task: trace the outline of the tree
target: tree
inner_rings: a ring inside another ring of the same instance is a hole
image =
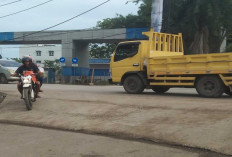
[[[227,15],[231,15],[232,11],[232,1],[228,0],[171,0],[171,6],[172,8],[169,26],[170,30],[167,30],[171,33],[175,33],[182,32],[184,37],[185,49],[189,54],[204,53],[213,53],[220,52],[220,47],[222,43],[226,36],[228,36],[231,31],[232,21],[232,17]]]
[[[220,52],[220,47],[223,41],[232,31],[232,16],[230,16],[232,13],[232,0],[164,0],[165,7],[168,7],[169,13],[164,13],[165,17],[162,22],[165,23],[165,28],[162,28],[162,30],[168,33],[176,34],[182,31],[183,35],[185,54],[199,54],[216,53]],[[117,14],[115,18],[108,18],[98,22],[97,27],[106,29],[117,28],[141,27],[150,28],[151,18],[151,12],[152,0],[138,0],[134,3],[142,2],[139,7],[137,15],[130,15],[124,16]],[[163,10],[167,12],[167,8]]]
[[[142,4],[141,4],[137,13],[137,15],[135,15],[129,14],[125,16],[118,14],[117,13],[115,18],[107,18],[97,22],[97,27],[102,29],[106,29],[123,28],[141,28],[139,27],[145,28],[143,27],[148,28],[150,27],[151,19],[151,12],[152,0],[144,0]],[[136,5],[138,2],[139,1],[135,1]]]
[[[105,44],[90,44],[90,57],[93,58],[110,58],[111,56],[111,55],[115,49],[116,48],[116,44],[111,44],[107,43]]]
[[[59,61],[59,59],[57,59],[53,61],[49,60],[45,60],[44,62],[44,66],[45,68],[54,69],[56,70],[57,74],[60,74],[61,73],[61,69]]]
[[[124,28],[144,28],[144,27],[148,28],[150,27],[151,15],[151,5],[152,1],[150,0],[144,0],[142,4],[140,6],[137,15],[135,15],[129,14],[125,16],[118,14],[117,13],[115,18],[107,18],[97,22],[97,28],[105,29]],[[116,47],[117,43],[111,44],[107,43],[109,44],[90,44],[90,57],[97,58],[109,58],[112,56],[111,55]]]
[[[11,58],[11,60],[13,60],[19,63],[22,63],[22,59],[20,58]]]

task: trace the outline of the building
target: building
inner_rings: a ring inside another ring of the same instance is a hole
[[[33,59],[35,63],[43,67],[44,67],[44,61],[47,60],[53,61],[60,58],[62,54],[61,47],[60,45],[33,45],[29,46],[24,46],[19,49],[19,57],[22,58],[24,56],[30,55]]]
[[[69,68],[63,67],[62,70],[62,74],[60,75],[67,77],[86,77],[90,78],[94,71],[94,80],[96,81],[100,81],[104,80],[105,82],[110,76],[109,72],[110,66],[110,59],[89,59],[89,68],[75,67]],[[33,58],[34,62],[42,67],[44,67],[44,61],[47,60],[53,61],[62,57],[62,47],[58,45],[32,45],[30,46],[25,46],[20,48],[19,51],[19,57],[22,58],[23,56],[27,56],[29,55]],[[47,80],[53,80],[51,81],[47,81],[50,83],[54,83],[56,79],[56,75],[55,72],[50,73],[49,75],[48,70],[49,69],[45,69],[45,78],[47,78]]]

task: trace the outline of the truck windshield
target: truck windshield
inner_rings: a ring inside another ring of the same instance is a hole
[[[4,67],[19,67],[21,64],[17,62],[13,61],[1,60],[0,61],[0,65],[2,65]]]
[[[116,53],[114,58],[114,62],[115,62],[125,59],[129,57],[131,57],[137,54],[138,52],[138,48],[140,43],[130,43],[128,44],[123,44],[118,46],[116,50]]]

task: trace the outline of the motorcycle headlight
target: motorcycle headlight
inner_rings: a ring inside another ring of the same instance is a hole
[[[28,77],[24,77],[26,78],[22,78],[23,83],[26,84],[27,84],[31,83],[31,79]]]
[[[24,84],[28,84],[29,82],[29,80],[28,79],[24,79],[23,82]]]

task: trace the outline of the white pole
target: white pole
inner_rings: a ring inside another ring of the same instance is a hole
[[[153,0],[152,5],[151,21],[151,28],[153,28],[155,32],[160,32],[162,27],[163,11],[163,0]]]

